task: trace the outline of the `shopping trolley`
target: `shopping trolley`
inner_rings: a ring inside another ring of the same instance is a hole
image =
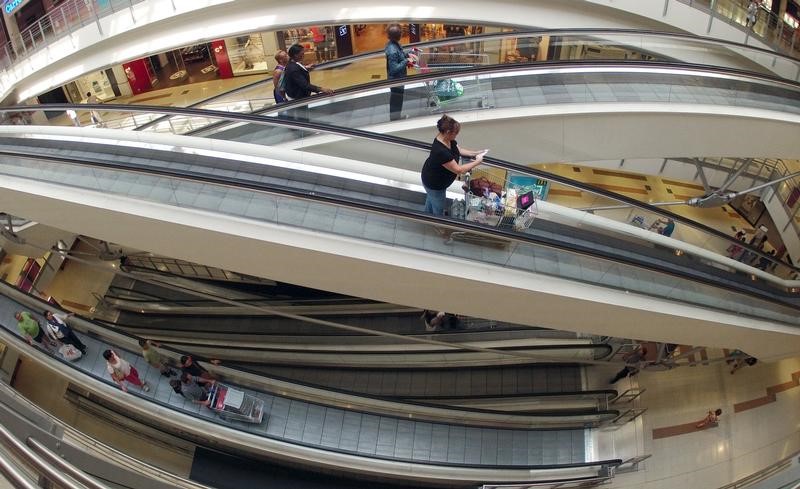
[[[477,108],[490,108],[494,106],[490,82],[484,81],[475,76],[466,79],[446,78],[423,83],[427,91],[428,105],[432,112],[439,110],[465,110]],[[436,71],[452,71],[490,64],[488,54],[457,53],[445,52],[425,52],[415,47],[411,53],[416,55],[416,61],[412,66],[422,74],[430,73]]]
[[[209,408],[213,411],[219,414],[220,418],[228,420],[240,421],[257,424],[261,423],[263,419],[264,409],[264,400],[253,395],[227,385],[216,382],[212,388],[210,394]]]
[[[453,204],[451,214],[455,217],[462,217],[467,220],[493,227],[521,232],[529,228],[533,223],[538,213],[535,193],[527,189],[515,185],[507,179],[507,172],[497,169],[475,170],[466,174],[464,183],[465,201],[456,200]],[[466,232],[452,232],[447,243],[457,240],[501,246],[508,245],[507,240]]]

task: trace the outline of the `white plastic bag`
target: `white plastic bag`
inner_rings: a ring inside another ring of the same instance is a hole
[[[82,357],[82,352],[74,346],[70,344],[63,344],[59,347],[58,352],[65,360],[72,362],[76,361]]]

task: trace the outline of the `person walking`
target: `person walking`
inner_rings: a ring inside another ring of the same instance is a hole
[[[433,142],[430,153],[423,166],[421,174],[421,179],[426,192],[425,211],[434,215],[443,216],[446,199],[446,190],[455,180],[458,175],[468,172],[482,163],[483,157],[489,150],[472,150],[464,148],[459,148],[456,139],[460,131],[460,125],[456,120],[444,114],[437,123],[438,133]],[[459,161],[461,156],[475,158],[471,162],[461,165]]]
[[[104,125],[104,121],[100,115],[99,111],[92,109],[91,111],[90,109],[91,123],[101,127]],[[91,92],[87,92],[86,97],[87,95],[86,104],[100,104],[101,102],[99,98]]]
[[[76,111],[72,109],[67,109],[66,113],[74,126],[77,127],[81,127],[80,121],[79,121],[77,112]]]
[[[14,316],[17,321],[17,326],[20,333],[31,346],[34,342],[41,343],[43,339],[43,332],[39,325],[38,321],[31,317],[30,313],[26,311],[17,311]]]
[[[303,63],[303,58],[307,49],[298,44],[292,44],[288,51],[289,58],[289,62],[284,70],[286,79],[286,98],[289,100],[295,100],[303,98],[310,97],[312,93],[333,93],[333,89],[318,86],[311,83],[311,76],[308,72],[308,68]]]
[[[392,80],[404,78],[407,76],[407,68],[416,61],[416,56],[412,54],[406,54],[400,43],[402,32],[400,25],[395,23],[390,25],[387,30],[388,41],[384,49],[386,60],[387,79]],[[389,117],[392,121],[400,119],[402,110],[404,95],[404,86],[390,87]]]
[[[310,97],[312,93],[322,93],[329,94],[334,93],[332,89],[315,85],[310,82],[310,77],[309,70],[303,63],[305,48],[298,44],[293,44],[288,51],[289,61],[284,70],[284,80],[285,98],[289,101]],[[307,106],[293,111],[295,113],[290,117],[296,120],[303,121],[308,121]]]
[[[145,392],[149,392],[150,389],[148,384],[140,379],[138,372],[129,362],[120,357],[112,349],[107,349],[102,354],[107,363],[107,370],[113,380],[118,384],[122,391],[127,392],[127,388],[125,381],[140,387]]]
[[[87,347],[79,338],[71,327],[66,322],[67,318],[75,314],[71,313],[64,315],[56,314],[48,310],[43,313],[47,321],[47,334],[53,339],[62,343],[72,345],[80,351],[82,355],[86,355]]]

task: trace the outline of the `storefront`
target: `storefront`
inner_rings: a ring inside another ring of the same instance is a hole
[[[346,36],[351,40],[351,29],[349,25],[344,25],[339,28],[332,26],[314,26],[306,28],[295,28],[276,32],[277,44],[281,50],[287,50],[292,44],[301,44],[305,49],[305,56],[304,63],[309,64],[327,61],[341,57],[338,53],[336,47],[336,36],[337,30],[342,36]],[[352,43],[350,49],[352,55]],[[345,47],[342,51],[346,51]]]
[[[275,66],[274,56],[278,50],[286,50],[296,42],[306,48],[304,64],[316,64],[355,54],[383,49],[387,41],[386,32],[388,24],[373,24],[309,26],[276,31],[252,33],[193,45],[130,61],[112,69],[90,73],[66,85],[64,90],[69,100],[76,103],[86,99],[86,92],[91,92],[101,100],[108,101],[120,96],[138,95],[149,91],[238,76],[270,74]],[[502,28],[447,24],[401,24],[403,30],[401,44],[407,44],[459,36],[467,36],[490,32],[501,32]],[[480,50],[485,47],[461,42],[453,44],[448,52]],[[499,51],[526,51],[515,44]],[[498,48],[494,46],[490,60],[495,63],[498,58]]]
[[[112,100],[119,95],[113,91],[115,90],[109,75],[114,76],[110,69],[101,71],[92,72],[84,76],[65,86],[65,90],[68,98],[72,103],[79,103],[87,98],[86,94],[91,93],[96,96],[103,102]]]
[[[225,52],[227,56],[227,62],[230,67],[230,71],[232,76],[260,73],[266,73],[269,69],[268,57],[261,34],[255,34],[247,35],[224,39]],[[221,49],[215,48],[218,53],[223,53]]]

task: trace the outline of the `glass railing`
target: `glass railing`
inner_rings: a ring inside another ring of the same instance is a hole
[[[440,79],[432,74],[407,80],[404,113],[412,117],[428,116],[445,108],[450,112],[461,108],[479,111],[489,107],[504,108],[612,102],[650,102],[662,104],[701,104],[769,109],[800,113],[799,91],[796,85],[769,79],[760,79],[734,74],[709,73],[703,70],[654,68],[649,66],[628,64],[624,69],[602,66],[494,67],[463,73],[452,79],[461,85],[466,95],[444,104],[430,105],[438,100],[430,88]],[[387,99],[390,83],[384,82],[366,91],[352,89],[332,96],[308,99],[264,112],[269,118],[296,117],[341,127],[367,127],[388,121]],[[167,129],[172,132],[179,126],[207,126],[205,130],[193,133],[215,138],[269,145],[288,144],[297,149],[312,143],[307,140],[310,133],[282,126],[266,125],[259,118],[247,128],[239,121],[234,129],[207,113],[203,116],[170,116]],[[591,209],[594,214],[646,228],[666,216],[663,211],[621,201],[618,197],[593,193],[581,201],[580,209]],[[760,254],[735,253],[742,247],[719,233],[710,234],[707,228],[697,229],[694,222],[678,221],[689,226],[676,234],[682,241],[759,266]],[[775,186],[790,215],[796,215],[798,202],[791,197],[797,182],[790,179]],[[531,170],[535,176],[547,179],[562,195],[574,190],[574,182],[552,180],[553,176],[541,171]],[[791,278],[794,269],[766,257],[768,271],[782,278]],[[388,155],[382,163],[405,168],[419,166],[404,156],[396,162]],[[769,177],[790,175],[785,166],[777,173]],[[424,161],[424,155],[419,154],[419,161]]]
[[[409,71],[412,79],[432,73],[442,76],[481,66],[494,66],[500,64],[521,64],[513,54],[516,46],[535,43],[549,46],[548,59],[536,61],[535,65],[571,62],[600,62],[629,63],[633,65],[670,63],[742,70],[796,80],[800,72],[800,62],[771,52],[738,44],[678,34],[617,30],[548,30],[487,35],[428,42],[410,46],[419,50],[420,63]],[[376,85],[375,78],[385,78],[384,55],[381,50],[322,64],[312,71],[312,80],[315,84],[341,90],[356,87],[361,91]],[[242,113],[267,110],[273,105],[271,79],[264,82],[246,86],[193,105],[193,107]],[[105,127],[129,129],[135,126],[140,130],[150,130],[185,134],[204,128],[210,121],[192,117],[160,118],[138,116],[106,121]],[[431,112],[463,109],[464,100],[431,107]],[[468,99],[479,95],[464,88]],[[492,100],[482,100],[483,107],[492,107]],[[472,63],[456,63],[465,55]]]
[[[747,37],[752,36],[756,37],[772,48],[796,58],[800,57],[800,42],[797,38],[797,28],[793,27],[764,6],[759,1],[754,17],[748,14],[749,0],[675,0],[689,5],[707,13],[715,19],[721,20],[741,28],[743,32],[743,42],[747,42]]]
[[[271,179],[264,175],[249,174],[244,170],[233,172],[198,164],[170,163],[165,167],[163,160],[140,160],[134,166],[102,160],[95,163],[86,155],[77,159],[59,158],[48,162],[42,157],[32,159],[6,155],[0,164],[2,174],[88,189],[168,204],[336,234],[528,271],[637,292],[643,294],[708,307],[722,311],[800,326],[792,295],[781,301],[779,288],[771,292],[747,290],[749,279],[734,281],[735,275],[723,271],[705,280],[690,278],[692,268],[702,268],[708,257],[679,264],[645,255],[639,262],[627,254],[631,249],[652,249],[651,234],[624,234],[629,249],[621,254],[610,244],[579,239],[578,227],[615,236],[621,232],[604,221],[598,226],[597,216],[574,210],[570,213],[551,207],[540,218],[575,229],[576,233],[554,234],[537,234],[537,226],[527,231],[500,230],[474,222],[432,217],[423,213],[419,203],[384,197],[379,191],[361,193],[350,198],[345,192],[326,192],[304,182],[298,182],[296,189],[284,178]],[[703,249],[723,249],[730,240],[723,235],[702,232],[702,227],[695,225],[692,230]],[[407,162],[421,162],[427,153],[426,145],[389,138],[385,144],[404,145]],[[441,237],[443,225],[454,232],[485,237],[485,241],[449,242]],[[513,168],[523,175],[538,173],[509,163],[497,162],[498,167]],[[596,191],[596,202],[614,202],[613,198]],[[295,132],[318,132],[325,127],[303,128],[295,126]],[[554,187],[567,180],[553,175],[548,177]],[[389,137],[364,134],[361,138],[383,140]],[[649,211],[648,206],[639,203],[641,212]],[[653,207],[652,215],[664,215]],[[774,263],[782,271],[787,265]],[[283,121],[269,121],[274,124],[287,124]]]
[[[412,44],[409,48],[418,49],[420,62],[417,67],[410,69],[409,75],[452,72],[476,67],[536,61],[536,65],[547,62],[580,61],[647,62],[678,62],[704,66],[747,70],[796,80],[800,70],[800,62],[771,52],[738,44],[711,39],[671,33],[592,29],[572,30],[557,29],[482,35]],[[375,51],[320,64],[312,72],[312,82],[339,90],[355,86],[365,89],[377,79],[385,79],[385,63],[383,51]],[[244,86],[195,104],[190,107],[243,113],[258,111],[273,106],[271,78]],[[208,122],[200,119],[178,118],[174,120],[150,115],[105,118],[104,127],[126,129],[155,130],[161,132],[189,133],[205,126]],[[548,47],[548,54],[537,61],[518,56],[516,47],[535,44]],[[59,122],[66,124],[71,123],[65,118]]]
[[[7,42],[0,51],[0,65],[7,70],[17,62],[71,34],[77,29],[88,24],[97,23],[100,30],[100,18],[104,17],[115,12],[129,10],[133,17],[132,6],[144,0],[66,0]]]
[[[740,106],[777,107],[791,111],[800,109],[794,85],[742,76],[722,77],[720,73],[708,74],[684,70],[670,71],[660,68],[617,69],[599,66],[586,66],[581,68],[531,67],[495,68],[456,78],[466,86],[483,85],[490,89],[489,95],[496,105],[514,107],[537,96],[540,104],[548,104],[548,96],[542,88],[547,82],[560,90],[553,91],[561,102],[566,102],[565,93],[573,103],[595,101],[600,94],[610,99],[617,96],[608,86],[619,76],[619,86],[628,91],[640,89],[643,98],[650,96],[652,101],[684,103],[689,99],[699,103],[705,95],[710,103],[729,103]],[[208,130],[213,137],[265,144],[289,143],[290,147],[301,150],[324,142],[314,133],[321,132],[344,136],[344,141],[356,136],[362,146],[369,144],[363,140],[377,139],[381,145],[393,141],[405,149],[391,151],[375,148],[381,155],[373,163],[418,171],[429,147],[428,141],[411,141],[340,128],[347,125],[368,125],[370,116],[385,121],[389,116],[376,111],[384,104],[389,85],[384,81],[382,90],[374,89],[365,93],[355,91],[293,104],[289,110],[303,110],[313,120],[320,120],[336,125],[292,124],[281,118],[231,114],[199,110],[130,106],[103,106],[108,110],[118,110],[132,113],[169,114],[174,117],[196,118],[210,121],[226,119],[239,125],[234,128]],[[712,252],[717,255],[733,257],[732,248],[743,252],[735,255],[741,262],[723,260],[724,266],[757,276],[764,274],[782,279],[789,279],[797,270],[783,262],[736,241],[731,237],[693,221],[620,195],[543,171],[492,159],[504,180],[516,173],[543,179],[551,186],[551,202],[586,211],[569,217],[561,210],[548,214],[547,219],[565,226],[586,225],[589,214],[632,225],[623,231],[633,235],[633,226],[649,229],[657,220],[671,218],[680,226],[674,237],[697,248],[685,247],[682,251],[696,256],[698,249]],[[413,90],[423,90],[417,100],[409,100],[408,111],[416,115],[429,115],[424,86],[436,79],[429,76],[422,81],[410,79],[408,94],[413,96]],[[617,234],[620,230],[610,231],[595,223],[595,232]],[[360,108],[369,107],[366,116],[355,124]],[[578,201],[563,196],[574,194],[576,190],[584,193]],[[741,263],[746,262],[760,267],[762,258],[764,271]],[[637,236],[636,240],[648,246],[647,239]],[[73,106],[51,105],[50,110]],[[311,102],[306,108],[300,104]],[[596,92],[597,85],[604,91]]]

